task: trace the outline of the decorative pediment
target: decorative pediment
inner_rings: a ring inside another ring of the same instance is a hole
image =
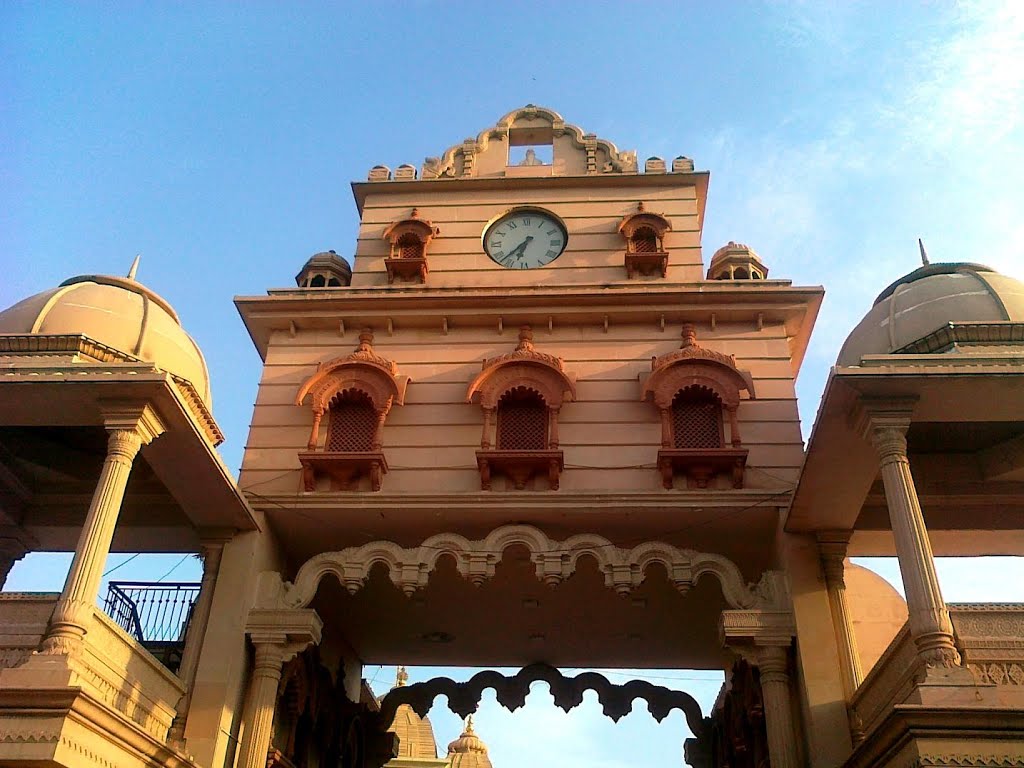
[[[505,114],[494,126],[484,130],[475,139],[469,138],[449,148],[441,157],[427,158],[422,168],[421,179],[469,177],[493,175],[508,164],[508,146],[552,145],[557,176],[562,173],[591,175],[606,173],[637,174],[637,160],[635,151],[620,151],[612,142],[584,132],[580,127],[566,123],[559,113],[532,104]]]
[[[556,356],[534,350],[532,329],[528,326],[523,326],[520,331],[518,344],[515,351],[482,361],[482,370],[469,386],[466,401],[471,403],[476,399],[485,408],[494,408],[505,393],[514,388],[521,387],[535,392],[542,397],[549,408],[559,408],[567,394],[570,399],[575,399],[576,393],[573,378],[565,369],[563,361]]]
[[[691,324],[684,324],[682,332],[683,343],[679,349],[667,354],[652,358],[652,370],[643,383],[641,400],[652,399],[659,408],[669,408],[675,396],[680,390],[690,386],[701,386],[713,392],[727,409],[733,410],[739,405],[740,391],[746,391],[754,397],[753,384],[748,375],[738,370],[734,357],[697,345],[695,327]]]
[[[377,411],[387,411],[393,403],[403,405],[405,392],[409,378],[399,374],[397,365],[392,361],[376,353],[372,348],[373,334],[370,329],[364,329],[360,334],[358,346],[352,353],[320,365],[317,371],[300,387],[295,404],[302,404],[308,397],[314,412],[324,412],[336,395],[347,390],[356,390],[366,395]]]

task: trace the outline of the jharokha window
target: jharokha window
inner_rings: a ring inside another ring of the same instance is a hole
[[[390,242],[390,255],[385,261],[389,285],[397,280],[425,283],[428,274],[427,257],[427,249],[430,242],[440,231],[429,222],[419,218],[419,211],[414,208],[408,218],[394,222],[384,231],[384,238]]]
[[[303,471],[303,489],[308,492],[331,490],[337,491],[362,490],[380,490],[383,476],[389,470],[383,451],[383,426],[392,405],[403,403],[408,378],[399,374],[395,363],[377,354],[372,348],[373,336],[371,329],[361,331],[358,348],[350,354],[322,365],[300,388],[296,403],[301,405],[308,400],[312,411],[312,424],[307,449],[298,455]],[[321,429],[325,415],[327,419],[326,429]]]
[[[737,416],[741,390],[753,397],[753,388],[749,375],[739,372],[733,357],[697,345],[695,326],[687,324],[683,328],[681,349],[652,359],[652,371],[643,384],[642,398],[653,402],[660,412],[662,435],[657,464],[665,489],[675,488],[675,478],[682,475],[688,488],[708,488],[720,474],[730,475],[733,488],[741,488],[748,451],[742,447]],[[725,426],[728,422],[729,439],[727,444]]]
[[[558,415],[564,399],[575,399],[575,386],[561,359],[534,349],[532,331],[528,325],[520,330],[518,346],[512,352],[483,361],[482,371],[469,386],[466,402],[480,402],[483,414],[481,448],[476,454],[482,490],[492,490],[492,476],[504,476],[515,489],[524,489],[535,478],[546,476],[550,490],[557,490],[564,462],[558,441]]]
[[[633,279],[637,274],[646,275],[658,274],[664,278],[667,273],[668,254],[664,245],[664,236],[671,228],[669,221],[662,215],[646,211],[644,203],[639,202],[636,212],[625,217],[619,225],[619,231],[627,243],[624,263],[628,278]]]

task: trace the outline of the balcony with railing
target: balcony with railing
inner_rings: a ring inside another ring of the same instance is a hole
[[[201,583],[193,582],[164,583],[159,582],[111,581],[108,585],[107,595],[103,601],[103,610],[117,625],[130,635],[172,672],[177,672],[180,662],[192,609],[199,594]]]

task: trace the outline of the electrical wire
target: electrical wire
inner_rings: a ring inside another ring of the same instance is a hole
[[[125,565],[141,555],[143,553],[134,553],[129,557],[125,560],[103,573],[101,577],[102,578],[112,573]]]

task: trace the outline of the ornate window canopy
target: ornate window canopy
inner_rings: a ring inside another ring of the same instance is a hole
[[[349,490],[358,477],[369,474],[373,490],[380,490],[381,476],[388,471],[382,448],[382,430],[385,419],[393,404],[402,405],[409,378],[398,373],[398,365],[374,352],[372,329],[364,329],[360,334],[358,346],[352,353],[320,365],[317,371],[299,389],[295,404],[301,405],[308,400],[313,412],[313,422],[307,451],[299,454],[305,491],[315,491],[319,476],[329,476],[336,489]],[[336,404],[346,403],[350,400],[368,402],[375,415],[376,425],[370,438],[370,451],[333,450],[331,445],[320,446],[320,426],[324,415]]]
[[[567,373],[561,358],[534,350],[532,329],[525,325],[520,331],[518,344],[515,351],[482,361],[482,372],[471,382],[467,394],[466,402],[480,402],[484,416],[481,450],[476,453],[482,490],[490,490],[492,471],[508,476],[517,489],[523,489],[530,478],[546,471],[551,489],[557,491],[560,472],[564,465],[562,451],[558,449],[558,413],[565,399],[574,399],[576,394],[573,377]],[[492,441],[491,435],[495,412],[501,413],[503,398],[519,393],[532,394],[541,400],[547,411],[546,447],[539,449],[503,449],[499,440]]]
[[[732,356],[704,348],[697,344],[695,326],[686,323],[682,331],[683,342],[680,349],[652,359],[652,371],[643,382],[641,400],[651,400],[660,411],[662,428],[662,447],[657,458],[665,489],[672,489],[675,474],[685,474],[689,485],[704,489],[712,477],[720,472],[731,471],[734,487],[741,488],[747,453],[742,447],[736,413],[740,402],[740,392],[745,391],[754,397],[753,384],[749,374],[739,371]],[[730,447],[686,447],[676,434],[680,427],[674,420],[684,417],[684,412],[674,406],[678,396],[693,389],[710,396],[719,402],[727,415],[730,428]]]
[[[393,283],[396,277],[405,280],[417,280],[422,283],[426,281],[427,271],[427,248],[433,237],[439,234],[439,229],[426,220],[420,219],[418,209],[413,208],[409,217],[392,223],[385,231],[383,237],[389,241],[391,246],[390,255],[385,261],[389,283]]]
[[[640,201],[637,205],[637,211],[623,218],[618,228],[619,233],[624,237],[626,244],[625,265],[628,277],[632,279],[637,273],[645,274],[660,273],[661,277],[665,277],[667,273],[668,254],[664,244],[664,235],[671,230],[671,223],[662,215],[646,211],[644,203]]]

